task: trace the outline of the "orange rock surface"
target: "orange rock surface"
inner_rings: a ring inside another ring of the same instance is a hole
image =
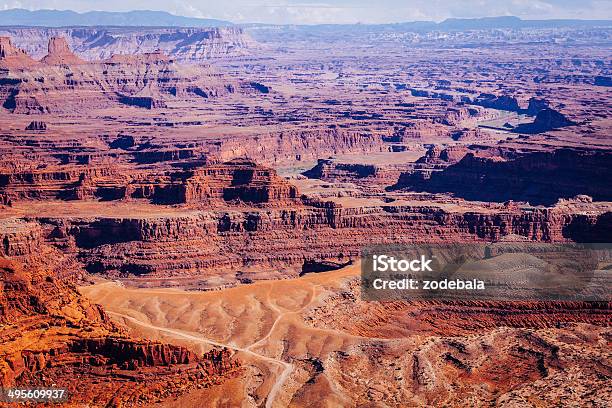
[[[47,55],[41,60],[42,63],[50,65],[75,65],[84,64],[87,62],[77,57],[72,51],[71,51],[65,38],[61,37],[52,37],[49,42]]]
[[[13,45],[10,37],[0,37],[0,68],[8,69],[15,68],[25,68],[37,65],[36,61],[28,56],[26,52],[14,46]]]
[[[73,405],[116,406],[330,406],[607,406],[609,376],[610,302],[365,302],[361,297],[358,275],[361,251],[369,245],[486,242],[606,243],[612,241],[611,138],[607,29],[567,27],[560,29],[413,31],[399,26],[171,28],[0,28],[40,61],[30,58],[4,37],[0,38],[0,372],[3,386],[42,386],[52,383],[69,388]]]
[[[227,349],[212,350],[200,356],[182,347],[131,338],[111,321],[99,306],[92,304],[79,293],[74,286],[37,267],[31,262],[25,265],[2,258],[0,262],[1,289],[0,296],[0,383],[3,388],[48,386],[52,384],[67,389],[69,406],[80,406],[85,403],[101,406],[131,406],[147,402],[151,403],[192,389],[211,385],[236,372],[238,365]],[[106,378],[103,383],[98,378]]]

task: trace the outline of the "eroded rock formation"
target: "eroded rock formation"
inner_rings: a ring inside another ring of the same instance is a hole
[[[273,169],[259,166],[251,160],[235,159],[225,163],[205,165],[181,171],[174,171],[163,174],[156,172],[130,175],[109,167],[84,169],[75,167],[72,171],[52,170],[0,175],[0,191],[8,197],[16,198],[69,199],[78,200],[96,198],[107,200],[118,200],[141,199],[160,204],[198,204],[216,205],[234,202],[253,204],[277,205],[298,202],[300,197],[296,188],[277,175]],[[153,163],[165,160],[161,157],[154,158],[137,155],[143,163]],[[175,159],[181,158],[181,152],[177,151]],[[175,153],[167,152],[170,161]]]
[[[541,133],[551,130],[557,129],[568,126],[576,125],[576,123],[568,119],[561,113],[553,109],[547,108],[538,111],[534,120],[532,123],[524,124],[515,127],[512,131],[516,133],[524,133],[528,134]]]
[[[253,87],[250,82],[240,82],[225,78],[209,67],[187,67],[177,64],[159,50],[138,55],[116,55],[105,61],[85,61],[73,54],[64,38],[55,36],[49,40],[48,53],[39,64],[31,64],[26,54],[12,47],[9,39],[3,37],[3,63],[9,71],[7,76],[0,84],[0,101],[3,107],[14,113],[26,113],[75,112],[81,108],[98,109],[126,105],[149,109],[164,107],[169,100],[180,98],[208,99],[236,92],[262,92],[261,88]]]
[[[47,55],[41,60],[42,63],[50,65],[77,65],[84,64],[87,62],[79,58],[71,51],[65,38],[61,37],[53,37],[49,39]]]
[[[41,121],[32,121],[25,129],[25,130],[32,131],[43,131],[47,130],[47,126],[45,122]]]
[[[3,387],[45,387],[52,383],[57,387],[66,388],[69,395],[81,404],[86,403],[98,406],[116,405],[129,406],[160,401],[171,395],[178,395],[192,388],[205,386],[222,380],[237,369],[237,362],[233,361],[228,350],[213,350],[201,357],[182,347],[142,340],[134,340],[112,323],[99,306],[89,303],[73,286],[36,267],[31,261],[26,266],[0,257],[0,275],[2,283],[0,294],[0,340],[2,344],[0,351],[0,382]]]
[[[37,62],[33,59],[29,57],[25,51],[13,45],[10,37],[4,37],[0,37],[0,68],[5,69],[15,69],[31,67],[37,65]]]
[[[592,150],[562,149],[551,151],[522,152],[513,150],[499,151],[487,149],[481,152],[468,152],[464,148],[458,161],[442,160],[451,165],[439,167],[430,166],[404,173],[393,188],[405,188],[417,191],[440,192],[449,192],[461,197],[472,200],[504,202],[508,200],[527,201],[533,204],[553,204],[560,198],[569,198],[581,194],[591,195],[597,200],[612,200],[608,186],[612,181],[609,176],[609,166],[611,155],[610,150]],[[432,150],[419,161],[423,163],[432,162],[433,158],[443,156],[436,150]],[[444,155],[448,157],[451,151],[447,149]]]
[[[74,47],[79,57],[88,60],[99,60],[108,58],[116,54],[126,54],[130,55],[146,52],[153,52],[159,49],[177,59],[184,61],[204,62],[210,58],[247,55],[256,47],[256,42],[247,35],[241,28],[235,27],[213,28],[148,28],[144,30],[137,28],[106,27],[50,28],[10,28],[0,29],[0,35],[10,36],[18,38],[19,46],[36,58],[41,58],[46,54],[48,38],[57,37],[67,38]]]
[[[454,243],[499,241],[610,242],[612,208],[609,199],[609,97],[606,86],[609,50],[606,30],[481,30],[417,33],[366,25],[357,27],[253,28],[256,33],[275,31],[283,42],[267,42],[261,54],[253,54],[240,29],[47,28],[6,28],[39,60],[51,49],[46,62],[33,62],[4,40],[0,86],[0,257],[9,257],[0,311],[11,318],[0,328],[2,372],[8,383],[26,386],[55,382],[81,394],[80,405],[149,405],[170,395],[174,405],[311,405],[315,401],[337,406],[517,405],[538,398],[542,405],[601,405],[610,375],[606,359],[610,304],[553,303],[509,304],[500,303],[364,302],[350,286],[358,281],[356,260],[367,245],[425,242]],[[155,335],[189,348],[131,338],[74,290],[74,281],[85,284],[83,293],[97,293],[116,319],[145,336]],[[247,349],[244,376],[208,390],[190,391],[234,372],[236,365],[227,351],[209,350],[210,342]],[[512,132],[530,120],[525,113],[545,127],[538,133]],[[551,108],[576,124],[558,128],[559,118],[545,112]],[[48,123],[48,130],[24,130],[32,121]],[[297,278],[301,273],[325,269],[331,272]],[[180,64],[211,59],[213,66]]]

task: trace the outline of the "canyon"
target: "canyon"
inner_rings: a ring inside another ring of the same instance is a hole
[[[171,395],[179,395],[192,389],[210,386],[237,372],[239,364],[227,349],[215,349],[199,355],[183,347],[129,337],[125,330],[114,324],[100,306],[92,304],[79,293],[73,283],[65,282],[44,269],[44,256],[55,256],[53,252],[46,251],[30,258],[26,264],[0,259],[0,272],[2,276],[1,321],[0,338],[2,342],[0,376],[3,387],[33,387],[54,385],[65,389],[67,394],[83,403],[99,406],[125,406],[160,401]],[[109,380],[102,383],[98,381],[101,376]]]
[[[82,288],[85,294],[101,304],[135,331],[197,346],[205,342],[228,343],[250,368],[252,374],[199,393],[200,398],[218,403],[236,394],[245,395],[249,405],[275,407],[308,405],[319,401],[342,406],[361,406],[365,404],[396,406],[464,406],[472,403],[511,406],[529,398],[537,398],[541,405],[554,404],[560,397],[570,404],[606,405],[606,379],[610,374],[607,358],[607,340],[610,322],[609,303],[601,305],[601,309],[586,304],[556,307],[533,304],[514,305],[502,304],[422,304],[411,302],[363,302],[359,294],[359,265],[353,265],[336,271],[312,274],[296,279],[264,281],[219,291],[192,292],[119,287],[111,282]],[[172,406],[195,406],[194,399],[180,398]],[[541,393],[536,388],[547,390]]]
[[[358,270],[363,249],[373,245],[518,242],[607,244],[612,241],[610,98],[606,79],[610,74],[609,52],[602,39],[610,28],[534,28],[437,32],[383,27],[229,27],[210,28],[136,27],[0,27],[0,304],[0,376],[3,386],[67,386],[73,405],[196,407],[201,400],[212,406],[517,406],[527,401],[534,406],[605,406],[609,398],[610,298],[597,302],[509,302],[363,301]],[[599,272],[609,271],[609,258],[604,259]],[[350,40],[367,38],[368,47]]]
[[[64,37],[50,37],[48,47],[48,53],[38,62],[30,58],[20,49],[14,46],[9,37],[2,37],[0,40],[2,51],[7,56],[0,61],[0,66],[8,70],[8,74],[3,80],[1,101],[3,107],[14,113],[28,114],[45,113],[67,113],[85,105],[91,108],[111,108],[121,104],[149,109],[156,107],[164,107],[168,98],[175,97],[210,98],[247,89],[257,92],[260,85],[255,83],[243,84],[226,80],[209,67],[190,68],[174,64],[173,60],[158,50],[137,56],[125,55],[114,55],[107,60],[90,62],[77,57],[70,49]]]
[[[255,51],[257,44],[241,27],[186,28],[147,28],[145,32],[137,27],[90,27],[54,28],[0,27],[0,36],[7,36],[15,39],[15,45],[34,58],[38,59],[46,56],[48,39],[54,37],[65,38],[70,47],[80,58],[93,61],[106,59],[116,55],[133,55],[160,51],[180,61],[205,62],[211,58],[230,57],[240,57]]]

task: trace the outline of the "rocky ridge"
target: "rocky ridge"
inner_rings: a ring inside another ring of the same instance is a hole
[[[4,219],[5,255],[19,255],[35,241],[50,243],[78,258],[88,272],[125,277],[183,277],[197,275],[217,276],[228,282],[236,282],[235,269],[283,268],[292,276],[309,260],[345,261],[358,257],[362,246],[380,243],[408,243],[425,239],[435,242],[451,239],[461,241],[496,241],[508,235],[520,235],[530,240],[556,242],[569,240],[603,242],[610,238],[606,231],[611,220],[607,204],[578,199],[557,203],[558,197],[572,197],[585,188],[584,183],[567,190],[536,190],[556,194],[548,207],[535,207],[529,204],[508,202],[471,204],[460,199],[419,193],[377,191],[356,193],[354,197],[338,195],[304,194],[273,170],[247,159],[236,159],[225,162],[207,161],[183,162],[183,170],[176,166],[163,170],[155,159],[155,172],[148,165],[136,173],[118,167],[72,166],[73,170],[18,172],[0,175],[0,192],[18,208],[29,200],[75,203],[75,212],[64,216],[38,214],[26,224],[18,217]],[[462,169],[474,154],[466,147],[440,148],[434,146],[412,165],[413,170],[401,176],[395,188],[405,188],[410,180],[436,180],[437,175],[451,174],[455,166]],[[580,175],[579,151],[537,153],[537,159],[510,150],[485,149],[477,152],[480,160],[493,166],[520,160],[532,160],[516,167],[521,171],[529,163],[540,166],[571,166],[574,176]],[[313,177],[336,181],[338,177],[346,181],[378,178],[373,166],[349,164],[331,169],[329,161],[321,160],[311,172]],[[606,154],[589,153],[585,175],[606,168]],[[117,149],[131,151],[137,142],[131,137],[122,137],[112,142]],[[466,194],[468,182],[461,179],[438,187],[444,193],[451,186]],[[477,186],[473,192],[493,194],[504,190],[492,181],[485,186]],[[141,204],[150,209],[142,216],[134,216],[130,209]],[[96,208],[100,213],[78,214],[80,206]],[[537,177],[537,172],[522,172],[523,177]],[[457,177],[467,178],[470,173],[456,171]],[[557,157],[548,165],[542,158]],[[424,174],[430,174],[431,179],[418,179]],[[475,168],[477,178],[484,173]],[[520,193],[512,191],[514,197],[520,198]],[[564,183],[573,180],[565,176]]]
[[[144,340],[136,340],[112,323],[100,307],[90,303],[77,291],[75,286],[36,265],[40,259],[32,253],[25,263],[0,257],[0,275],[2,279],[2,289],[0,293],[0,338],[2,345],[0,352],[0,383],[4,388],[47,386],[51,383],[67,389],[69,399],[78,395],[78,402],[101,406],[132,406],[161,401],[171,395],[178,395],[196,387],[203,387],[220,381],[237,370],[238,364],[226,349],[214,350],[200,356],[182,347]],[[48,256],[54,252],[49,249],[38,248]],[[100,383],[99,378],[108,379]]]
[[[434,146],[418,161],[414,169],[402,174],[392,189],[406,189],[431,192],[449,192],[469,200],[492,201],[503,202],[508,200],[527,201],[533,204],[551,205],[561,198],[571,198],[578,194],[590,195],[596,200],[609,201],[612,197],[607,186],[611,181],[608,176],[611,153],[608,149],[593,150],[571,149],[560,149],[552,151],[523,151],[511,149],[479,149],[471,150],[465,147],[441,149]]]
[[[40,58],[44,56],[49,39],[53,37],[64,37],[80,58],[91,61],[106,59],[119,54],[131,55],[139,53],[155,52],[159,50],[172,57],[183,62],[204,62],[212,58],[243,56],[249,54],[257,47],[257,43],[239,27],[205,28],[148,28],[144,30],[136,28],[107,27],[41,28],[23,28],[5,27],[0,29],[0,35],[13,37],[18,39],[17,45],[36,58]]]
[[[71,170],[53,169],[0,175],[0,192],[10,199],[64,199],[73,200],[100,199],[108,201],[125,200],[144,200],[157,204],[193,204],[220,205],[235,201],[248,204],[285,205],[299,201],[299,196],[296,188],[277,175],[273,169],[258,165],[251,160],[235,159],[224,163],[200,164],[188,169],[163,172],[141,171],[135,174],[126,173],[120,168],[91,166],[86,169],[77,166]],[[180,157],[188,154],[180,151],[167,152],[169,161],[173,156]],[[148,157],[143,154],[138,157],[144,162],[156,162],[156,157]]]
[[[238,92],[260,92],[253,82],[241,83],[224,77],[208,66],[186,66],[177,64],[160,50],[156,50],[138,55],[117,55],[105,60],[91,62],[83,60],[74,54],[63,37],[51,37],[49,41],[47,55],[38,63],[32,60],[23,52],[11,46],[10,40],[4,38],[5,57],[0,56],[0,65],[8,68],[8,74],[0,84],[0,101],[3,107],[13,113],[30,114],[59,112],[66,113],[85,108],[99,109],[125,105],[149,109],[164,107],[169,100],[186,98],[207,99]]]
[[[0,68],[7,70],[11,68],[25,68],[37,65],[37,61],[29,57],[27,53],[21,49],[16,47],[13,45],[10,37],[1,36],[0,39]]]
[[[71,51],[64,37],[53,37],[49,39],[47,55],[41,60],[42,63],[50,65],[77,65],[84,64],[87,62],[79,58]]]

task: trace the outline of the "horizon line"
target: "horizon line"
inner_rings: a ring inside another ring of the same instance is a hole
[[[246,22],[237,22],[226,19],[214,17],[200,17],[175,14],[165,10],[137,9],[126,11],[90,10],[81,12],[70,9],[51,9],[47,8],[31,9],[15,7],[14,8],[0,9],[0,13],[11,11],[24,11],[33,13],[41,11],[62,12],[70,12],[80,15],[84,15],[90,13],[100,13],[121,14],[143,12],[163,13],[175,17],[193,19],[205,21],[208,20],[214,20],[239,26],[244,25],[294,26],[298,26],[357,25],[371,26],[382,25],[395,25],[415,23],[432,23],[439,24],[451,20],[461,20],[468,21],[505,18],[514,18],[521,21],[533,22],[556,21],[611,22],[612,24],[612,18],[595,19],[573,18],[524,18],[514,15],[490,15],[478,17],[448,17],[442,20],[408,20],[392,22],[383,22],[375,23],[358,21],[350,23],[270,23],[254,21]],[[20,26],[27,27],[33,25],[10,25],[0,24],[0,26],[8,27],[12,26],[15,27]],[[94,25],[67,25],[63,27],[96,26]],[[128,26],[122,25],[116,27],[143,27],[141,26]],[[111,25],[102,25],[105,26],[113,26]]]

